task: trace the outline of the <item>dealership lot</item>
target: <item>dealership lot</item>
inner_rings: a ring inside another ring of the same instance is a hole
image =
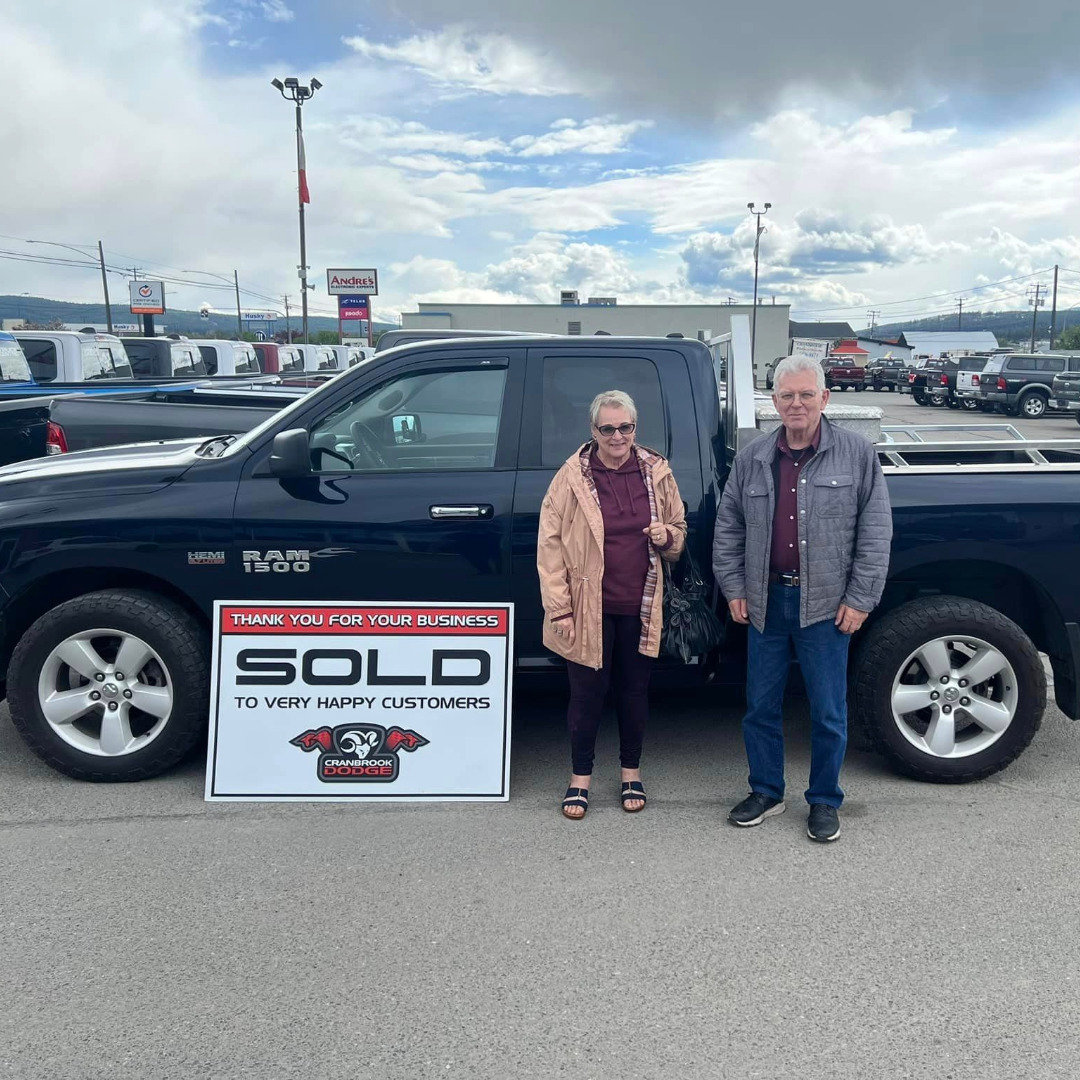
[[[614,725],[604,725],[592,810],[581,824],[558,815],[566,758],[560,697],[518,694],[511,802],[485,805],[205,805],[200,762],[140,785],[89,786],[53,774],[27,751],[8,723],[0,725],[0,826],[5,870],[0,1073],[16,1077],[548,1077],[1071,1077],[1079,1050],[1074,1011],[1080,944],[1075,917],[1075,852],[1080,841],[1080,731],[1052,707],[1029,753],[1004,773],[971,787],[927,786],[897,778],[872,755],[852,752],[846,774],[845,836],[828,848],[809,843],[799,794],[809,761],[805,702],[792,701],[789,812],[754,831],[737,831],[722,821],[726,805],[745,790],[738,707],[704,692],[656,701],[644,762],[651,806],[638,817],[617,808]]]
[[[740,832],[723,823],[727,806],[746,791],[738,705],[726,691],[656,694],[644,765],[651,805],[638,817],[618,809],[613,724],[604,726],[592,807],[583,823],[565,821],[557,811],[567,772],[562,697],[518,686],[509,805],[207,805],[199,760],[138,785],[86,785],[55,774],[30,753],[0,710],[0,832],[5,879],[0,975],[6,1006],[0,1022],[0,1075],[19,1077],[598,1077],[1072,1077],[1079,1048],[1074,1012],[1080,943],[1075,924],[1075,853],[1080,837],[1080,731],[1052,706],[1031,748],[1007,770],[975,786],[930,786],[902,779],[859,749],[849,755],[843,837],[837,846],[810,845],[800,793],[808,765],[808,719],[802,699],[790,701],[789,813],[756,830]],[[1031,437],[1080,437],[1071,416],[1029,421],[917,407],[907,396],[847,392],[845,402],[881,405],[887,423],[1013,424]]]

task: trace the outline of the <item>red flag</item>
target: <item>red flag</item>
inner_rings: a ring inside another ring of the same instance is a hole
[[[302,203],[311,203],[310,194],[307,181],[306,170],[306,156],[302,131],[298,131],[297,135],[298,139],[299,188],[300,199]]]

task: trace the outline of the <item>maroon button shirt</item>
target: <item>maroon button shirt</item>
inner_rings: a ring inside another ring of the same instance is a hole
[[[770,560],[770,570],[774,573],[800,574],[800,565],[797,492],[801,473],[818,449],[821,428],[819,424],[810,445],[802,450],[792,451],[788,444],[785,430],[781,429],[773,466],[773,478],[776,491]]]

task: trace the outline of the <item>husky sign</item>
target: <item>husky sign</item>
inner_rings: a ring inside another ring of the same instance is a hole
[[[218,601],[215,606],[211,721],[205,793],[209,801],[504,801],[509,798],[512,605],[483,605]]]

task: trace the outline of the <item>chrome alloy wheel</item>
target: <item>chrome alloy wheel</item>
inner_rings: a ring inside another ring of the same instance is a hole
[[[923,644],[907,658],[893,681],[891,699],[893,718],[903,736],[920,751],[937,758],[965,758],[983,751],[998,741],[1014,720],[1018,703],[1017,677],[1009,661],[997,648],[978,638],[949,636],[935,638]]]
[[[38,702],[45,719],[55,734],[80,751],[103,757],[124,756],[143,749],[163,731],[172,712],[174,700],[172,679],[161,657],[142,639],[123,631],[103,628],[84,631],[65,639],[51,651],[44,664],[38,680]]]

